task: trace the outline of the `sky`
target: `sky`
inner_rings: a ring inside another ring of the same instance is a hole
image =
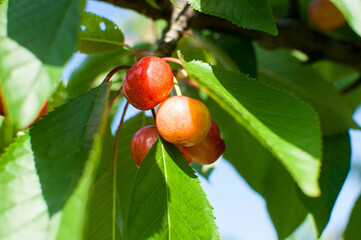
[[[202,186],[207,195],[210,202],[214,208],[214,212],[221,236],[225,240],[264,240],[277,240],[277,235],[267,212],[265,200],[252,189],[248,185],[239,175],[233,167],[225,159],[220,159],[217,166],[212,173],[208,181],[200,176]],[[333,240],[338,238],[347,224],[350,211],[361,190],[361,179],[360,175],[361,157],[361,131],[352,130],[350,131],[352,142],[352,168],[341,191],[331,216],[331,219],[321,239]],[[133,12],[111,7],[110,5],[94,1],[88,1],[87,10],[101,16],[105,16],[117,23],[123,32],[128,26],[122,26],[122,22],[118,16],[122,16],[123,18],[134,16]],[[299,234],[306,234],[308,240],[313,233],[312,221],[307,221],[299,232]],[[77,56],[71,60],[65,72],[65,79],[70,72],[81,60],[84,56]],[[361,107],[354,116],[355,120],[361,125]],[[137,111],[131,108],[127,115],[127,119]]]

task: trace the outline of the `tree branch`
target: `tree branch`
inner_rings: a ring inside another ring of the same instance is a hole
[[[106,2],[119,7],[133,10],[151,18],[154,20],[160,19],[164,19],[168,21],[170,20],[172,13],[173,6],[170,2],[169,0],[155,0],[155,1],[160,8],[161,9],[156,9],[154,8],[144,0],[95,0],[97,1]]]
[[[288,0],[288,2],[286,14],[286,18],[293,19],[299,19],[300,17],[300,15],[299,10],[300,12],[299,4],[298,0]]]
[[[361,71],[361,46],[354,44],[340,41],[326,36],[314,31],[302,22],[293,17],[280,21],[276,22],[279,33],[279,35],[274,36],[258,31],[241,28],[224,19],[200,13],[193,10],[189,7],[185,8],[182,12],[175,12],[169,0],[157,0],[157,4],[163,9],[159,10],[153,8],[142,0],[97,0],[111,3],[113,5],[134,10],[154,19],[158,19],[162,18],[168,20],[170,24],[167,30],[168,34],[166,32],[159,46],[160,55],[169,55],[175,49],[177,41],[182,37],[181,32],[187,28],[201,29],[203,28],[241,35],[257,41],[264,47],[269,48],[287,48],[299,50],[307,54],[312,61],[323,59],[329,60],[350,66]],[[290,9],[288,12],[288,18],[293,11],[298,8],[296,0],[289,0],[289,5]],[[177,20],[173,18],[176,14],[180,14]]]
[[[186,5],[181,12],[176,8],[173,9],[173,14],[171,22],[165,30],[162,37],[158,43],[157,52],[160,57],[170,56],[177,46],[178,41],[182,38],[183,34],[188,28],[191,20],[195,14],[195,10],[188,5]]]

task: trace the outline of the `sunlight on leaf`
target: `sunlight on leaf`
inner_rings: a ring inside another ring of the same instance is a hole
[[[201,239],[220,239],[214,219],[212,209],[200,185],[200,181],[189,166],[187,161],[183,158],[181,152],[174,146],[164,141],[159,139],[149,151],[140,168],[137,175],[132,196],[128,222],[127,233],[129,239]]]
[[[279,90],[257,81],[242,74],[228,71],[222,68],[197,61],[186,62],[182,59],[184,66],[191,78],[197,81],[218,104],[228,112],[257,139],[260,143],[271,151],[284,165],[304,192],[310,196],[320,196],[320,191],[318,181],[321,163],[321,135],[318,117],[312,108],[294,96],[284,91]]]

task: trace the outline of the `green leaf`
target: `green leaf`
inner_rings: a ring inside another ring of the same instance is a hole
[[[354,112],[360,105],[361,103],[361,86],[358,87],[346,93],[343,97],[349,108],[350,109]]]
[[[220,239],[214,219],[211,207],[203,191],[200,186],[200,182],[178,149],[172,145],[164,141],[159,139],[153,146],[143,161],[137,175],[131,201],[127,231],[129,239]]]
[[[282,164],[248,132],[228,113],[224,110],[212,99],[209,99],[205,102],[211,112],[212,118],[219,125],[221,132],[221,136],[226,143],[226,149],[223,157],[231,163],[242,177],[256,191],[265,199],[270,217],[276,230],[279,239],[284,239],[296,230],[306,217],[308,211],[301,200],[298,187],[290,175]]]
[[[24,239],[29,238],[42,240],[48,239],[48,233],[44,226],[50,224],[50,221],[47,210],[47,206],[42,196],[41,187],[35,166],[33,153],[31,149],[30,137],[27,130],[26,135],[18,137],[15,143],[10,145],[6,152],[1,156],[0,163],[0,192],[2,199],[0,202],[0,219],[1,223],[0,230],[0,239]]]
[[[154,124],[153,119],[145,116],[143,112],[126,121],[121,132],[118,147],[116,189],[114,194],[114,190],[113,157],[114,136],[110,133],[110,126],[108,126],[103,144],[104,148],[102,153],[101,162],[99,167],[94,185],[92,189],[88,215],[88,220],[85,233],[85,238],[91,240],[105,239],[107,237],[112,236],[116,239],[122,238],[124,230],[123,227],[126,223],[129,209],[131,193],[133,188],[136,175],[138,169],[135,164],[131,156],[130,149],[130,141],[136,131],[145,126]],[[115,198],[117,205],[114,207],[113,205]]]
[[[154,8],[160,10],[161,10],[161,9],[155,1],[156,0],[146,0],[146,2]]]
[[[198,164],[194,162],[191,165],[192,168],[197,171],[198,175],[199,174],[208,180],[209,178],[209,177],[218,163],[216,162],[215,162],[211,164],[204,165]]]
[[[360,16],[361,8],[361,2],[358,0],[330,0],[338,7],[345,17],[348,23],[355,32],[360,36],[361,36],[361,14]]]
[[[357,128],[357,125],[353,122],[351,114],[346,105],[342,100],[340,96],[331,84],[327,82],[309,66],[305,66],[294,57],[290,53],[288,50],[282,50],[268,51],[258,47],[256,50],[258,62],[258,72],[259,80],[266,82],[276,87],[290,91],[303,100],[310,104],[319,114],[322,128],[323,134],[330,135],[344,132],[345,131],[352,127]]]
[[[110,53],[98,54],[94,54],[87,56],[85,60],[81,64],[81,65],[74,70],[71,75],[69,81],[67,85],[67,91],[68,95],[72,98],[77,96],[87,91],[95,84],[99,84],[97,77],[102,74],[106,72],[110,72],[114,67],[121,65],[130,65],[134,64],[134,60],[131,51],[121,50],[116,52]],[[104,79],[100,79],[101,82]]]
[[[219,0],[188,0],[188,3],[196,10],[201,12],[219,17],[224,18],[241,27],[263,31],[269,33],[273,35],[277,35],[278,33],[272,14],[272,13],[268,0],[229,0],[225,1]]]
[[[43,0],[34,2],[29,0],[21,1],[10,0],[8,5],[6,0],[0,7],[0,20],[1,24],[0,29],[0,81],[2,93],[7,116],[14,126],[15,129],[23,129],[30,125],[37,115],[43,103],[44,99],[50,97],[54,89],[61,76],[62,69],[73,52],[75,46],[81,12],[84,5],[84,1],[77,1],[67,0],[59,2],[55,0],[47,1]]]
[[[218,61],[219,65],[229,70],[235,71],[239,71],[239,68],[232,58],[217,44],[215,42],[199,33],[195,32],[194,37],[204,46],[217,58],[217,63]]]
[[[346,229],[344,235],[344,239],[347,240],[358,240],[361,235],[360,220],[361,222],[361,195],[360,195],[354,206]]]
[[[322,61],[318,61],[312,64],[312,66],[316,71],[318,73],[326,80],[329,82],[333,83],[333,86],[338,90],[343,90],[352,84],[357,81],[361,74],[355,69],[344,65],[329,61],[323,60]]]
[[[210,62],[213,64],[217,64],[217,60],[213,54],[212,52],[211,52],[199,43],[199,42],[196,38],[192,37],[187,37],[189,38],[183,38],[178,42],[177,46],[177,50],[182,51],[180,52],[184,53],[186,59],[189,60],[199,60],[203,61]],[[177,64],[173,64],[173,66],[171,65],[172,69],[175,69],[181,67]],[[177,53],[173,51],[173,57],[177,57]]]
[[[269,167],[263,183],[263,195],[267,203],[267,208],[273,223],[276,228],[279,239],[284,239],[297,229],[307,216],[308,209],[303,204],[299,196],[299,189],[289,174],[279,162],[273,160]]]
[[[214,45],[216,45],[223,50],[236,65],[242,73],[248,74],[252,77],[256,77],[257,71],[257,66],[255,53],[253,45],[251,40],[249,39],[220,32],[212,31],[204,31],[203,34],[204,35],[212,40]],[[226,68],[225,64],[220,64]],[[227,68],[230,70],[234,70],[235,69]],[[218,56],[217,59],[221,59]],[[196,37],[199,35],[195,35]]]
[[[257,81],[242,74],[228,71],[222,68],[197,61],[186,62],[182,59],[184,66],[191,78],[196,80],[219,105],[229,113],[237,122],[245,127],[261,144],[272,152],[282,163],[288,170],[302,190],[309,196],[319,196],[320,192],[318,181],[320,168],[321,150],[321,136],[319,124],[316,113],[306,104],[287,92],[279,90]]]
[[[314,216],[319,235],[319,237],[329,221],[332,210],[338,195],[346,178],[350,168],[351,149],[350,142],[350,137],[348,132],[340,134],[324,137],[323,140],[324,144],[323,149],[323,158],[321,172],[319,181],[322,194],[319,198],[305,198],[304,200],[305,204]]]
[[[80,28],[80,32],[78,44],[76,49],[81,52],[89,54],[111,52],[123,49],[124,45],[124,38],[123,34],[116,24],[106,18],[98,16],[92,13],[88,12],[84,12]]]
[[[0,205],[0,219],[2,227],[0,227],[0,239],[42,239],[46,240],[57,239],[82,239],[85,213],[87,209],[88,195],[89,189],[95,178],[95,171],[99,165],[100,146],[107,110],[107,100],[109,85],[105,84],[57,109],[36,123],[30,131],[26,131],[24,136],[19,137],[0,158],[0,191],[2,198]]]

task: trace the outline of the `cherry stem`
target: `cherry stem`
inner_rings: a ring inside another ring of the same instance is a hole
[[[120,133],[124,122],[124,118],[128,107],[129,106],[129,102],[127,101],[125,105],[119,125],[116,133],[114,146],[113,151],[113,213],[115,213],[116,203],[116,186],[117,180],[116,182],[117,176],[117,156],[119,140]],[[115,229],[115,220],[113,220],[113,229]]]
[[[180,87],[176,78],[174,76],[174,88],[176,92],[177,96],[182,96],[182,93]]]
[[[129,102],[127,101],[124,107],[124,109],[122,115],[121,120],[118,127],[115,138],[115,143],[113,151],[113,163],[116,164],[117,156],[118,145],[120,133],[122,128],[123,122],[124,124],[124,119],[127,109],[129,105]]]
[[[108,82],[109,82],[109,81],[113,76],[116,73],[121,70],[128,70],[132,67],[124,65],[123,65],[121,66],[119,66],[110,71],[105,78],[104,77],[103,83]]]
[[[183,63],[179,60],[181,59],[170,57],[163,57],[162,59],[166,61],[173,62],[178,64],[182,66],[183,66]]]
[[[156,114],[154,108],[151,109],[151,110],[154,121],[155,123],[156,121]]]
[[[109,103],[109,109],[113,104],[113,103],[118,95],[120,95],[121,92],[123,88],[123,87],[122,85],[113,96]]]

